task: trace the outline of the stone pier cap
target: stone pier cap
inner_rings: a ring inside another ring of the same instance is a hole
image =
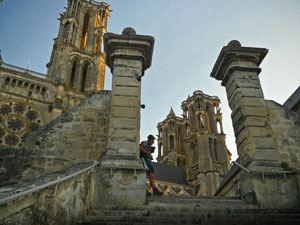
[[[115,58],[137,59],[141,59],[143,63],[143,67],[142,76],[145,70],[151,66],[153,53],[154,43],[154,37],[146,35],[137,35],[134,29],[130,27],[128,27],[123,30],[121,35],[116,34],[112,33],[106,33],[104,36],[104,50],[106,54],[106,63],[110,68],[112,73],[113,69],[113,62]],[[136,52],[129,50],[139,50],[142,54],[136,54]],[[116,51],[119,49],[127,49],[126,53],[123,51]]]
[[[268,52],[268,49],[264,48],[243,47],[240,42],[236,40],[233,40],[228,43],[228,45],[223,47],[217,59],[210,76],[218,80],[222,80],[222,86],[225,86],[228,79],[233,70],[250,71],[256,72],[259,74],[261,70],[258,66],[259,66]]]

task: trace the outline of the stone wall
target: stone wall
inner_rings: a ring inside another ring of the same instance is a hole
[[[83,101],[78,105],[49,123],[35,132],[31,133],[26,139],[25,143],[25,155],[29,156],[27,164],[30,165],[27,170],[23,171],[22,177],[30,177],[33,175],[47,173],[60,170],[81,161],[89,159],[99,159],[106,150],[106,138],[107,128],[108,110],[110,99],[110,92],[106,91],[102,91]]]
[[[275,135],[275,138],[278,146],[278,150],[280,155],[281,162],[285,162],[291,167],[296,168],[300,168],[300,118],[299,114],[295,113],[294,111],[290,110],[275,102],[276,101],[267,100],[266,102],[268,107],[270,119],[270,124]]]
[[[22,171],[23,171],[30,166],[30,160],[31,162],[30,154],[31,156],[31,151],[26,151],[25,149],[5,148],[2,147],[0,150],[0,187],[4,186],[9,183],[15,183],[22,179]]]
[[[77,175],[62,182],[43,189],[7,202],[0,204],[0,224],[5,225],[26,225],[31,224],[50,225],[71,225],[75,224],[79,221],[81,221],[87,210],[91,209],[94,192],[94,166],[86,171]],[[1,198],[5,190],[12,192],[11,190],[24,190],[46,184],[56,178],[67,176],[79,170],[89,167],[94,162],[88,161],[76,165],[61,172],[46,176],[42,176],[27,182],[23,182],[21,188],[17,185],[7,186],[0,193]]]

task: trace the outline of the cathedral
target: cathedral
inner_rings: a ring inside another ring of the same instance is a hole
[[[103,36],[107,31],[107,24],[110,12],[109,5],[103,2],[75,0],[69,0],[66,11],[60,15],[60,26],[58,34],[54,41],[50,62],[47,65],[47,74],[43,74],[13,65],[5,63],[0,56],[0,74],[1,78],[0,83],[1,88],[0,91],[0,141],[1,145],[9,147],[20,148],[24,147],[24,139],[30,132],[34,131],[53,120],[63,113],[78,104],[84,99],[99,91],[104,89],[105,73],[105,56],[103,48]]]
[[[105,73],[106,69],[103,37],[107,30],[110,8],[107,3],[93,1],[73,0],[68,2],[67,10],[60,15],[60,28],[54,42],[50,61],[47,65],[47,74],[43,74],[13,65],[7,64],[1,59],[0,66],[1,84],[1,101],[0,112],[1,116],[0,131],[1,145],[10,148],[23,148],[26,137],[32,132],[37,130],[55,119],[90,96],[104,89]],[[176,117],[172,109],[166,119],[158,125],[158,137],[159,155],[157,159],[158,163],[179,167],[184,170],[184,174],[177,168],[173,167],[168,176],[172,176],[173,170],[185,177],[180,179],[184,185],[176,192],[172,194],[213,195],[222,180],[230,167],[230,153],[227,149],[225,142],[225,136],[222,126],[222,115],[219,108],[220,100],[216,97],[209,96],[199,91],[195,91],[193,96],[182,102],[183,118]],[[166,173],[168,167],[162,167],[156,164],[157,178],[162,190],[167,190],[164,194],[169,194],[174,186],[181,186],[171,177],[171,182],[159,175]]]
[[[119,34],[107,32],[107,22],[111,10],[107,3],[90,0],[69,0],[66,9],[60,16],[60,25],[58,35],[55,39],[46,75],[5,63],[0,54],[0,224],[10,225],[19,224],[57,224],[61,225],[118,224],[273,224],[299,223],[299,212],[300,199],[299,189],[300,179],[300,88],[282,105],[272,100],[265,100],[260,81],[261,64],[268,52],[266,48],[246,47],[236,40],[231,41],[221,49],[210,75],[225,87],[230,109],[239,159],[230,166],[231,155],[226,145],[222,122],[220,99],[197,90],[181,103],[182,115],[177,117],[172,108],[166,118],[157,124],[158,138],[158,162],[154,163],[156,186],[165,196],[148,196],[149,185],[143,164],[139,156],[142,81],[147,69],[151,68],[155,40],[153,36],[138,34],[132,27],[127,27]],[[106,65],[110,68],[112,75],[112,90],[103,90]]]

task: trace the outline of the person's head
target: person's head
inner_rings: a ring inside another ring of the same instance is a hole
[[[151,146],[154,142],[155,138],[154,136],[150,134],[148,137],[148,141]]]

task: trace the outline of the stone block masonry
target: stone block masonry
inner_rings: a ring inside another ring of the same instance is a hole
[[[140,126],[141,85],[141,78],[144,74],[145,70],[150,67],[151,63],[154,42],[154,38],[150,36],[137,35],[133,28],[126,28],[121,35],[107,33],[104,37],[104,46],[106,54],[106,64],[110,67],[113,76],[112,81],[112,89],[108,128],[107,139],[107,154],[103,157],[97,179],[95,198],[95,205],[100,206],[104,204],[109,205],[141,205],[145,201],[146,187],[146,182],[145,171],[139,158]]]
[[[246,200],[267,208],[289,208],[299,206],[299,193],[296,188],[299,183],[299,177],[296,170],[289,177],[283,176],[283,172],[281,166],[285,160],[295,168],[299,168],[299,117],[296,113],[288,113],[283,107],[279,107],[271,102],[265,100],[258,76],[261,70],[259,66],[269,50],[261,48],[242,47],[238,41],[231,41],[221,51],[212,71],[211,76],[218,80],[222,81],[222,86],[225,86],[229,105],[232,111],[232,118],[238,152],[241,164],[246,167],[251,171],[249,174],[242,170],[239,180],[240,184],[240,195]],[[278,114],[287,114],[284,116],[278,116]]]
[[[37,131],[29,135],[25,142],[25,148],[31,151],[31,155],[32,161],[29,168],[23,172],[25,176],[36,174],[40,174],[44,171],[50,172],[53,171],[58,171],[66,167],[73,165],[74,163],[89,159],[99,160],[106,150],[106,138],[108,122],[108,114],[110,99],[110,91],[100,91],[89,98],[84,100],[78,105],[73,108]]]
[[[91,160],[87,160],[61,171],[46,175],[39,176],[33,179],[12,185],[8,185],[0,190],[0,225],[20,225],[39,224],[48,225],[52,224],[61,225],[73,225],[82,220],[83,216],[85,215],[86,211],[90,209],[92,203],[94,191],[95,173],[95,161]],[[38,189],[43,186],[47,186],[47,188]],[[58,179],[64,179],[59,182]],[[15,197],[11,195],[20,195]]]

